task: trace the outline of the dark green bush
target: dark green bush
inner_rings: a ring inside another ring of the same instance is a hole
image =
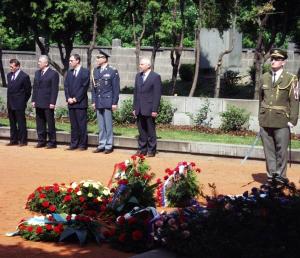
[[[223,112],[220,114],[222,122],[220,128],[225,131],[238,131],[242,129],[243,125],[244,125],[249,122],[250,114],[245,109],[236,107],[237,106],[229,106],[227,111]]]
[[[68,117],[68,108],[66,107],[57,107],[55,111],[55,118],[57,119],[61,119],[67,117]]]
[[[133,102],[132,98],[130,98],[125,100],[124,100],[119,107],[114,113],[113,111],[113,119],[116,124],[134,124],[136,119],[132,113],[133,109]]]
[[[0,112],[3,113],[7,113],[7,107],[6,103],[2,97],[0,97]]]
[[[132,113],[133,109],[133,102],[132,97],[128,99],[124,100],[117,111],[113,112],[113,118],[115,123],[118,124],[134,124],[136,119],[133,115]],[[166,124],[171,123],[174,114],[176,110],[177,109],[173,108],[170,102],[163,99],[161,99],[158,115],[156,119],[156,123],[161,124]]]
[[[195,66],[195,64],[181,64],[180,68],[179,69],[179,74],[182,81],[186,81],[189,82],[193,81]]]
[[[156,123],[159,124],[168,124],[172,122],[173,117],[176,110],[169,101],[162,99],[161,98],[160,105],[157,118],[156,119]]]
[[[205,102],[203,105],[196,114],[188,113],[187,114],[192,120],[195,125],[199,126],[203,126],[210,127],[211,125],[211,121],[214,119],[211,117],[209,118],[208,114],[211,110],[210,108],[210,104],[207,98]]]
[[[88,106],[87,113],[87,121],[90,123],[95,123],[97,119],[97,114],[95,110],[94,110],[92,106]]]

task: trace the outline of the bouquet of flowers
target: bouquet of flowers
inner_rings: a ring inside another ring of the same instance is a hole
[[[69,185],[56,183],[49,186],[40,186],[27,198],[26,208],[32,211],[44,214],[52,213],[83,214],[91,216],[95,216],[101,212],[106,210],[106,206],[110,197],[110,190],[99,182],[87,180],[79,183],[74,182]]]
[[[124,251],[133,252],[139,252],[144,251],[152,247],[153,243],[151,235],[152,231],[152,225],[157,216],[159,216],[155,208],[149,207],[142,209],[136,207],[131,211],[127,213],[123,216],[119,216],[116,220],[116,226],[113,232],[109,233],[110,237],[109,239],[113,247],[120,249]]]
[[[118,214],[123,214],[131,210],[132,208],[137,206],[142,207],[155,206],[155,202],[154,193],[157,184],[150,185],[151,180],[154,178],[155,174],[150,172],[150,165],[146,164],[145,159],[143,155],[133,155],[130,159],[120,163],[116,164],[112,177],[109,184],[113,193],[112,201],[109,203],[109,207],[114,210]]]
[[[36,216],[30,219],[26,220],[25,219],[21,220],[18,226],[18,235],[25,239],[35,241],[58,241],[65,227],[61,222],[56,221],[52,215],[48,215],[46,216]]]
[[[166,175],[163,182],[160,179],[156,194],[156,199],[159,206],[184,207],[188,206],[192,204],[193,199],[200,195],[201,191],[198,183],[196,173],[200,173],[201,171],[200,169],[195,167],[195,163],[183,161],[178,163],[174,169],[167,168],[165,171]]]

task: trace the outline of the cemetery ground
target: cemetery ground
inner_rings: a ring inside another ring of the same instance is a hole
[[[81,257],[85,258],[98,257],[131,257],[133,254],[120,252],[111,248],[106,244],[99,245],[90,242],[81,248],[78,243],[51,243],[26,241],[19,237],[7,237],[4,233],[14,231],[20,220],[32,216],[30,212],[24,209],[27,197],[36,187],[56,183],[67,183],[89,179],[96,180],[106,185],[113,172],[114,164],[128,159],[135,151],[117,149],[110,155],[92,153],[93,147],[85,151],[66,151],[66,146],[61,145],[56,149],[36,149],[33,142],[26,147],[6,146],[7,140],[0,140],[0,172],[1,176],[0,185],[0,257],[9,258],[21,257],[25,258],[40,257]],[[193,161],[203,171],[198,175],[198,179],[203,188],[204,193],[211,194],[208,183],[215,183],[219,194],[241,194],[245,191],[258,186],[266,181],[265,162],[258,160],[247,160],[242,166],[241,159],[223,158],[211,156],[190,155],[160,152],[155,158],[147,158],[146,160],[151,167],[151,171],[155,173],[157,178],[163,178],[165,169],[175,167],[179,161]],[[288,170],[288,176],[299,188],[299,178],[300,164],[293,164]]]

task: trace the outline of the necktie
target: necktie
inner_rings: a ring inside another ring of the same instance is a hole
[[[15,73],[13,73],[11,79],[11,81],[15,80]]]
[[[143,73],[142,77],[143,81],[144,83],[146,78],[146,77],[147,76]]]
[[[76,69],[74,69],[73,76],[76,77]]]
[[[43,69],[41,72],[41,76],[42,76],[46,73],[45,72]]]
[[[272,83],[274,86],[276,79],[276,73],[273,73],[273,78]]]

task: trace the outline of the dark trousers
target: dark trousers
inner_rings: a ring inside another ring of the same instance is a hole
[[[46,144],[47,142],[47,127],[48,129],[49,145],[56,145],[56,132],[54,114],[54,109],[45,108],[36,108],[36,124],[38,139],[38,143],[42,144]]]
[[[155,124],[155,120],[153,117],[149,116],[138,115],[137,118],[137,124],[139,133],[138,142],[138,147],[141,152],[146,153],[156,153],[157,140],[156,133]]]
[[[71,141],[70,146],[73,147],[86,148],[87,146],[88,141],[87,128],[87,111],[86,107],[85,109],[71,108],[73,109],[69,109],[69,115],[71,126]]]
[[[261,137],[263,144],[266,161],[267,174],[270,179],[274,176],[281,178],[286,178],[287,165],[288,159],[288,155],[289,133],[290,133],[289,128],[261,128]]]
[[[26,144],[27,142],[27,133],[26,122],[25,111],[24,109],[20,110],[13,110],[9,108],[8,109],[8,114],[10,125],[10,141],[11,143],[15,143]]]

